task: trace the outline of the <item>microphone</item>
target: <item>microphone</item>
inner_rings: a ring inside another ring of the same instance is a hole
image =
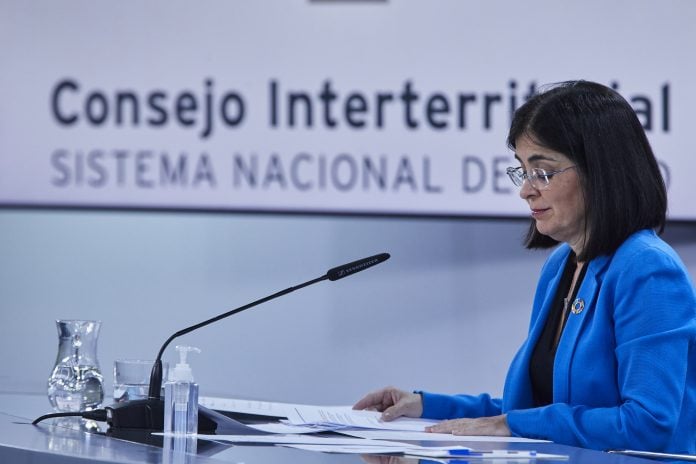
[[[326,272],[326,277],[331,281],[335,281],[366,269],[389,259],[390,255],[387,253],[382,253],[380,254],[354,261],[350,263],[335,267]]]
[[[158,431],[162,431],[164,427],[164,402],[161,398],[161,389],[163,377],[161,358],[167,346],[176,338],[223,319],[271,300],[324,280],[335,281],[364,270],[383,262],[390,258],[390,254],[382,253],[332,268],[325,275],[286,289],[181,330],[170,336],[164,343],[159,351],[151,372],[148,399],[122,402],[106,407],[106,420],[111,430],[137,430],[142,429]],[[210,434],[215,432],[217,424],[202,407],[199,411],[198,432]]]

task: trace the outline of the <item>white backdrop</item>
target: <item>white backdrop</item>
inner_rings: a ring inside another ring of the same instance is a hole
[[[625,96],[648,95],[655,111],[649,135],[661,160],[669,167],[672,218],[694,218],[690,130],[694,105],[692,52],[696,5],[692,1],[566,2],[307,2],[298,0],[217,2],[65,2],[0,0],[0,201],[5,205],[87,205],[199,209],[406,212],[433,214],[514,216],[524,214],[524,204],[511,193],[495,192],[491,176],[479,192],[461,192],[461,159],[468,155],[490,170],[494,156],[508,156],[504,143],[508,115],[502,106],[494,108],[491,130],[483,129],[481,98],[487,93],[508,94],[512,80],[522,95],[530,84],[581,77],[619,84]],[[525,251],[520,245],[528,221],[520,219],[452,219],[148,211],[87,211],[1,208],[0,213],[0,350],[4,355],[0,390],[42,393],[57,351],[56,318],[89,318],[103,321],[98,357],[109,389],[114,358],[151,358],[168,335],[178,329],[324,273],[330,267],[387,250],[393,257],[386,263],[349,278],[308,288],[181,339],[204,350],[192,363],[203,394],[331,404],[349,403],[366,391],[387,384],[449,392],[500,392],[508,363],[525,335],[536,276],[547,253]],[[229,162],[234,153],[257,154],[260,167],[275,152],[290,180],[293,156],[300,184],[319,181],[311,173],[323,153],[325,160],[385,156],[390,164],[406,155],[422,188],[423,156],[430,158],[432,186],[442,186],[441,193],[429,193],[404,181],[398,191],[363,191],[361,179],[353,190],[283,188],[274,180],[265,189],[235,188]],[[386,107],[384,128],[375,128],[375,112],[366,117],[368,128],[327,127],[316,118],[314,127],[270,127],[266,96],[271,79],[282,89],[317,93],[328,79],[343,99],[350,93],[402,92],[407,81],[421,94],[412,116],[422,122],[420,129],[407,130],[405,114],[397,105]],[[51,92],[64,80],[79,82],[79,91],[63,91],[59,98],[64,117],[83,110],[86,98],[97,90],[112,97],[117,90],[129,90],[141,97],[160,89],[169,95],[169,123],[154,128],[141,121],[159,114],[143,108],[140,126],[115,125],[115,112],[103,126],[58,124],[51,111]],[[199,119],[190,128],[171,118],[172,98],[188,90],[204,103],[207,78],[219,104],[226,91],[238,91],[247,105],[243,125],[225,129],[218,118],[208,138]],[[479,100],[467,113],[467,130],[427,128],[421,102],[437,91],[451,97],[471,91]],[[182,151],[191,164],[205,152],[215,167],[216,189],[209,188],[204,164],[196,187],[190,169],[186,184],[160,186],[159,157],[164,151],[177,163]],[[696,276],[696,224],[670,223],[665,236]],[[669,131],[662,131],[661,94],[669,84]],[[104,166],[108,181],[99,186],[99,167]],[[81,179],[74,161],[85,156]],[[91,149],[105,151],[90,162]],[[51,163],[56,149],[67,152]],[[164,357],[174,361],[173,348]]]
[[[504,142],[512,111],[536,88],[547,83],[583,77],[617,87],[634,106],[653,143],[669,185],[672,219],[696,219],[696,184],[690,181],[696,166],[690,135],[696,96],[693,84],[696,7],[691,1],[641,2],[469,2],[465,1],[315,2],[303,0],[209,2],[205,7],[189,2],[3,2],[0,90],[0,204],[257,211],[354,212],[381,214],[522,216],[526,214],[503,170],[515,163]]]

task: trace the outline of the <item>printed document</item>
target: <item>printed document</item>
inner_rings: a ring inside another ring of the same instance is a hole
[[[384,430],[416,431],[425,432],[425,427],[439,423],[437,421],[413,418],[399,418],[393,421],[387,422],[380,420],[381,413],[376,411],[354,410],[349,406],[332,406],[328,407],[299,405],[295,405],[288,411],[288,419],[290,423],[301,425],[312,424],[329,424],[360,428]]]
[[[342,434],[354,437],[379,440],[414,441],[463,442],[503,442],[508,443],[512,442],[535,443],[549,442],[545,440],[532,439],[517,437],[479,436],[459,436],[450,434],[406,431],[383,430],[347,429],[335,430]]]

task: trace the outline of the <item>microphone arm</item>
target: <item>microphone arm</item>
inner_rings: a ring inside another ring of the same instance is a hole
[[[213,323],[258,305],[324,280],[335,281],[361,271],[385,261],[391,257],[387,252],[376,255],[351,262],[331,269],[324,275],[301,284],[291,287],[214,317],[179,331],[170,336],[164,343],[160,349],[157,356],[151,372],[148,395],[151,400],[159,400],[161,396],[161,389],[163,377],[162,366],[162,356],[167,346],[176,338]]]
[[[215,322],[276,298],[321,281],[328,279],[328,274],[296,286],[290,287],[274,294],[260,299],[253,302],[219,315],[197,324],[181,330],[170,336],[164,343],[160,349],[152,369],[148,396],[152,399],[160,399],[163,376],[162,369],[162,356],[166,348],[174,339]]]
[[[245,310],[294,291],[324,280],[334,281],[371,267],[386,260],[391,256],[387,253],[383,253],[330,269],[325,275],[276,293],[179,331],[168,338],[160,349],[152,369],[148,394],[148,399],[128,401],[105,407],[106,419],[109,426],[108,432],[115,436],[133,431],[144,430],[159,431],[163,430],[164,402],[161,398],[162,372],[162,354],[171,341],[180,336]],[[217,427],[217,421],[204,408],[199,412],[198,433],[214,433]]]

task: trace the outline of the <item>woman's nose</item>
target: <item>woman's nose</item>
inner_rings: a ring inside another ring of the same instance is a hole
[[[519,193],[520,197],[525,200],[532,196],[538,195],[539,191],[533,187],[529,179],[525,178],[520,188]]]

